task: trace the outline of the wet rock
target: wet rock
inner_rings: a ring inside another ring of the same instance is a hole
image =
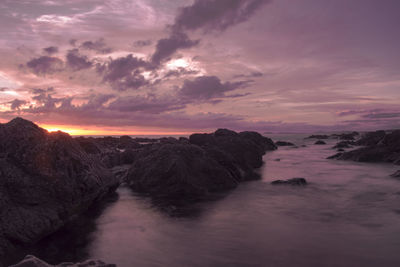
[[[342,148],[337,149],[338,152],[342,152],[346,151]]]
[[[45,262],[31,255],[27,255],[22,261],[14,265],[9,266],[12,267],[87,267],[91,266],[96,267],[116,267],[116,265],[114,264],[108,264],[103,262],[99,260],[94,260],[90,259],[80,263],[71,263],[67,262],[65,263],[61,263],[57,265],[52,265]]]
[[[371,132],[367,134],[358,141],[357,140],[356,144],[363,144],[368,146],[339,154],[341,155],[335,155],[329,158],[335,158],[341,160],[350,160],[364,162],[390,162],[396,164],[400,164],[400,129],[386,134],[384,131]]]
[[[396,178],[400,178],[400,170],[399,170],[394,173],[389,176],[391,176]]]
[[[169,201],[182,202],[207,198],[210,194],[234,188],[241,181],[256,179],[260,176],[253,170],[262,166],[262,157],[266,151],[276,149],[272,140],[254,132],[244,132],[238,133],[225,129],[219,129],[213,134],[194,134],[190,136],[189,143],[182,142],[167,144],[161,143],[139,150],[134,162],[128,172],[126,179],[127,184],[135,191],[146,193],[155,198],[163,198]]]
[[[114,190],[119,184],[118,179],[92,156],[86,153],[78,143],[67,134],[62,132],[50,133],[31,122],[20,118],[16,118],[8,123],[0,125],[0,177],[0,263],[8,252],[25,245],[32,244],[57,230],[74,217],[88,209],[90,205]]]
[[[305,178],[290,178],[292,179],[284,180],[276,180],[271,182],[272,185],[297,185],[295,186],[302,185],[306,185],[307,183],[307,182]]]
[[[338,142],[335,146],[331,147],[334,149],[341,148],[351,148],[354,144],[355,146],[355,142],[351,141],[342,141]]]
[[[311,136],[304,138],[307,139],[327,139],[330,137],[327,135],[311,135]]]
[[[321,140],[319,140],[317,141],[313,144],[318,145],[324,145],[327,143]]]
[[[274,143],[276,144],[274,145],[279,146],[295,146],[293,143],[284,141],[278,141]]]
[[[378,145],[379,143],[386,135],[385,131],[381,130],[373,132],[369,132],[365,134],[357,141],[356,142],[357,145],[364,146],[371,146]]]

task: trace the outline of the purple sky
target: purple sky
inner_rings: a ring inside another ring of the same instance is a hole
[[[243,130],[273,131],[366,130],[400,127],[400,0],[200,0],[188,1],[140,0],[0,0],[0,123],[18,115],[44,125],[63,125],[85,129],[102,129],[106,133],[118,129],[133,133],[152,132],[156,133],[206,131],[221,127]]]

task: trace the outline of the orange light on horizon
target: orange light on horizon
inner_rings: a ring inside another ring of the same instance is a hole
[[[85,127],[85,129],[70,125],[54,125],[40,124],[39,126],[45,129],[50,132],[54,132],[61,131],[67,133],[72,136],[80,136],[91,135],[95,136],[97,135],[101,136],[114,135],[118,136],[125,135],[190,135],[192,132],[166,132],[160,129],[160,130],[149,131],[145,129],[128,129],[124,130],[116,129],[109,129],[99,128],[95,126],[91,127]]]

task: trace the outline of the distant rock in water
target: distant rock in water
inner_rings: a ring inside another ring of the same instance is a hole
[[[14,265],[8,266],[11,267],[118,267],[114,264],[107,264],[99,260],[89,260],[79,263],[61,263],[57,265],[51,265],[31,255],[27,255],[22,261]]]
[[[158,143],[140,150],[126,177],[127,184],[135,191],[146,193],[155,198],[160,198],[168,202],[180,202],[193,201],[206,198],[211,193],[224,191],[236,187],[239,182],[247,180],[258,179],[258,174],[253,170],[262,166],[262,157],[266,151],[277,149],[271,139],[262,136],[255,132],[244,132],[238,133],[225,129],[220,129],[211,134],[194,134],[189,137],[189,144],[186,139],[176,143]]]
[[[359,134],[359,133],[355,131],[350,133],[333,134],[332,133],[331,137],[337,138],[341,140],[355,140],[356,138]]]
[[[279,146],[295,146],[293,143],[284,141],[278,141],[274,143],[276,144],[274,145]]]
[[[335,149],[350,148],[357,143],[354,142],[352,141],[341,141],[339,142],[334,146],[331,148]]]
[[[306,139],[327,139],[330,137],[327,135],[312,135],[305,138]]]
[[[327,143],[321,140],[319,140],[317,141],[313,144],[318,145],[324,145]]]
[[[276,180],[271,182],[272,185],[303,185],[307,185],[307,182],[305,178],[290,178],[292,179],[284,180]]]
[[[395,131],[386,133],[383,131],[379,131],[368,133],[355,142],[355,144],[365,146],[365,147],[342,153],[330,157],[328,158],[332,158],[342,160],[351,160],[363,162],[390,162],[396,164],[400,164],[400,130],[395,130]]]
[[[396,178],[400,178],[400,170],[396,171],[395,173],[391,174],[391,176]]]
[[[62,132],[50,133],[31,122],[20,118],[16,118],[5,124],[0,124],[0,260],[2,262],[6,254],[16,248],[33,243],[61,228],[65,223],[75,216],[87,210],[90,205],[110,192],[115,190],[120,182],[104,166],[87,154],[77,142],[67,134]]]

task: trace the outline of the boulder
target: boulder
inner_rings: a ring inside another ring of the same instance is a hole
[[[394,173],[389,176],[391,176],[396,178],[400,178],[400,170],[399,170]]]
[[[146,193],[155,198],[163,198],[173,202],[180,201],[196,200],[206,198],[212,193],[235,188],[240,181],[250,180],[260,178],[255,169],[261,167],[263,163],[262,158],[266,151],[276,149],[272,140],[254,132],[243,132],[239,133],[226,129],[220,129],[211,134],[192,134],[188,140],[171,143],[158,143],[141,149],[137,152],[136,159],[127,173],[126,182],[135,191]]]
[[[338,142],[335,146],[331,147],[334,149],[351,148],[354,144],[355,146],[355,142],[351,141],[342,141]]]
[[[294,185],[296,186],[307,185],[307,182],[305,178],[290,178],[292,179],[284,180],[276,180],[271,182],[272,185]]]
[[[317,141],[313,144],[318,145],[324,145],[327,143],[321,140],[319,140]]]
[[[109,193],[115,190],[119,183],[115,176],[94,158],[85,152],[79,144],[67,134],[62,132],[50,133],[31,122],[20,118],[17,118],[5,124],[0,124],[0,259],[0,263],[8,252],[25,245],[32,244],[57,230],[74,217],[87,210],[90,205]]]
[[[284,141],[278,141],[274,143],[276,144],[274,145],[279,146],[295,146],[293,143]]]
[[[8,266],[11,267],[116,267],[116,265],[114,264],[107,264],[99,260],[94,260],[90,259],[80,263],[72,263],[68,262],[64,263],[61,263],[57,265],[52,265],[45,262],[31,255],[27,255],[22,261],[14,265]]]
[[[400,130],[396,130],[387,134],[383,131],[378,131],[367,134],[355,143],[361,145],[367,145],[361,148],[339,154],[329,157],[341,160],[352,160],[362,162],[390,162],[396,164],[400,164]]]
[[[327,135],[312,135],[305,138],[306,139],[327,139],[330,137]]]

